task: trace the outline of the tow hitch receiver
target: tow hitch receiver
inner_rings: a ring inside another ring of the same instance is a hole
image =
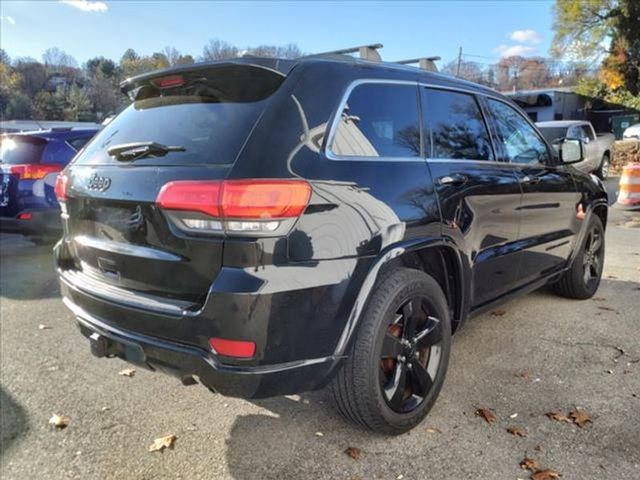
[[[109,340],[105,337],[97,333],[93,333],[89,336],[91,353],[95,356],[99,358],[105,357],[108,355],[109,345]]]

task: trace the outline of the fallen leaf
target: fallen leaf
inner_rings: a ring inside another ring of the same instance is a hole
[[[539,470],[535,472],[535,473],[531,475],[531,480],[552,480],[561,477],[561,474],[553,470],[549,469],[544,469],[546,470]]]
[[[43,324],[41,324],[38,326],[39,330],[51,329],[51,327]]]
[[[110,410],[111,410],[111,408],[107,406],[103,406],[101,409],[102,412],[106,412]]]
[[[361,452],[359,448],[355,447],[348,447],[345,451],[345,453],[353,459],[358,460]]]
[[[585,426],[587,422],[588,423],[592,422],[590,417],[586,411],[582,410],[575,409],[569,413],[569,416],[576,425],[581,428]]]
[[[571,419],[570,419],[565,415],[562,413],[558,411],[551,411],[544,414],[548,417],[548,418],[556,421],[563,422],[571,423]]]
[[[517,376],[524,379],[529,379],[530,377],[530,376],[529,372],[525,371],[526,372],[521,372],[515,375]]]
[[[519,427],[507,427],[507,432],[515,436],[523,437],[527,437],[527,433],[523,428]]]
[[[69,418],[63,415],[53,414],[51,418],[49,420],[49,424],[57,428],[62,429],[66,428],[67,427],[70,420]]]
[[[520,463],[521,468],[526,470],[535,471],[539,469],[539,465],[537,461],[537,460],[527,457],[525,457]]]
[[[318,431],[314,433],[316,434],[315,435],[318,437],[322,437],[325,435],[322,432]]]
[[[491,312],[491,315],[494,316],[503,316],[507,313],[506,310],[498,309],[500,310],[495,310]]]
[[[538,452],[542,452],[543,450],[543,449],[542,445],[536,445],[534,448],[534,450]]]
[[[135,374],[135,369],[131,368],[126,368],[120,371],[119,370],[119,375],[125,376],[128,377],[133,377]]]
[[[151,452],[158,451],[162,451],[166,448],[173,449],[175,442],[177,438],[176,435],[171,434],[163,437],[156,438],[153,443],[149,446],[148,451]]]
[[[475,413],[475,415],[479,416],[485,420],[488,424],[490,424],[495,420],[495,416],[491,410],[483,408],[478,408]]]
[[[429,433],[441,433],[443,432],[439,429],[435,427],[430,427],[425,430]]]
[[[514,413],[510,415],[510,418],[513,419],[517,417],[518,415],[518,413]]]

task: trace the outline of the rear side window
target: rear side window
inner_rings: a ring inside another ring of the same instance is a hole
[[[29,164],[35,164],[40,163],[43,152],[47,144],[46,140],[37,137],[21,136],[3,136],[0,141],[0,163],[6,165]]]
[[[494,158],[489,135],[479,106],[473,95],[452,91],[424,88],[423,93],[423,111],[425,130],[431,145],[430,158],[447,159],[490,160]]]
[[[88,142],[91,138],[92,137],[85,137],[81,138],[77,138],[68,140],[67,143],[71,146],[77,151],[81,150]]]
[[[504,153],[510,162],[522,164],[543,164],[549,160],[549,156],[546,145],[535,130],[523,116],[510,106],[497,100],[489,99],[488,104],[496,125],[498,140],[503,146]]]
[[[332,153],[346,157],[381,157],[402,158],[419,157],[421,153],[420,125],[419,121],[417,87],[409,85],[378,84],[372,83],[356,86],[352,91],[342,112],[331,146]]]
[[[247,66],[220,66],[208,69],[197,69],[191,72],[146,80],[134,85],[128,93],[134,102],[99,132],[75,161],[76,164],[119,163],[106,152],[109,148],[125,144],[141,142],[154,142],[169,146],[183,147],[184,151],[173,151],[161,156],[141,158],[135,161],[135,165],[174,165],[229,164],[233,163],[271,97],[280,85],[284,77],[278,73],[257,67]]]

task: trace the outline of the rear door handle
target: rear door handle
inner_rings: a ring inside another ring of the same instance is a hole
[[[535,176],[528,176],[528,175],[521,178],[520,182],[524,184],[536,184],[540,183],[540,178]]]
[[[439,178],[437,182],[441,185],[449,185],[453,186],[457,185],[461,185],[467,182],[468,179],[467,176],[460,174],[454,174],[452,175],[447,175]]]

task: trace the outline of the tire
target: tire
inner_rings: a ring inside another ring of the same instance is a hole
[[[593,213],[588,223],[585,237],[582,241],[580,248],[569,269],[553,287],[555,292],[561,296],[574,299],[587,299],[592,297],[598,289],[601,279],[604,261],[605,245],[604,229],[601,219]]]
[[[451,346],[451,325],[448,307],[445,296],[437,282],[430,276],[420,271],[406,268],[395,268],[386,272],[374,287],[370,300],[361,317],[361,323],[349,355],[340,368],[332,382],[331,389],[338,411],[346,418],[366,428],[379,433],[395,435],[407,432],[422,421],[434,404],[443,384],[448,364]],[[383,356],[383,348],[385,353],[403,353],[396,356]]]
[[[596,171],[595,173],[601,180],[605,180],[607,179],[609,175],[610,165],[610,158],[609,154],[604,154],[600,165]]]

